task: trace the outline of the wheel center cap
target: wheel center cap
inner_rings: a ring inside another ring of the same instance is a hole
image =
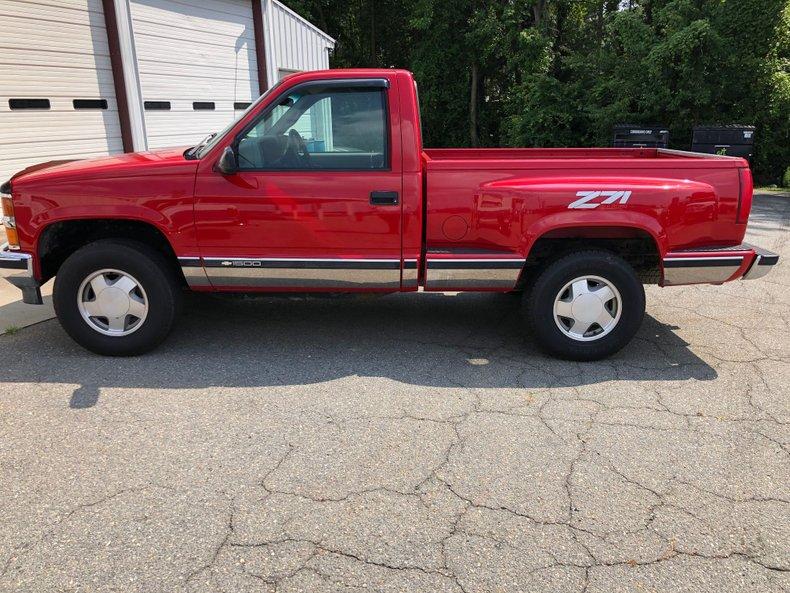
[[[107,317],[117,318],[127,314],[130,306],[129,297],[124,291],[118,288],[108,287],[101,291],[96,297],[97,304]]]
[[[590,323],[598,319],[604,310],[604,305],[600,298],[592,294],[587,293],[578,296],[573,302],[572,307],[572,311],[574,318],[580,321]]]

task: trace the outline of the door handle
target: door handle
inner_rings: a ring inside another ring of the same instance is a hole
[[[395,191],[374,191],[370,193],[370,204],[376,206],[380,206],[397,205],[399,202],[399,193]]]

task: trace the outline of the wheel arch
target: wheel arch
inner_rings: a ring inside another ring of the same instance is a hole
[[[538,275],[547,264],[572,252],[584,249],[597,249],[607,251],[620,256],[633,266],[643,284],[659,284],[661,277],[662,236],[656,234],[653,229],[634,225],[601,224],[580,226],[567,225],[546,229],[531,241],[524,266],[517,284],[517,289],[524,289]]]
[[[39,271],[43,283],[54,276],[65,260],[78,249],[99,240],[116,239],[141,243],[161,253],[170,266],[178,281],[186,284],[174,249],[163,230],[150,221],[127,218],[123,219],[107,218],[78,218],[54,221],[41,229],[36,240]]]

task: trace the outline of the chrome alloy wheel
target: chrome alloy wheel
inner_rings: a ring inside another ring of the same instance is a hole
[[[147,317],[149,308],[147,296],[141,284],[131,275],[115,269],[103,269],[88,276],[82,283],[78,292],[77,301],[79,312],[91,328],[102,334],[115,337],[127,336],[141,327]]]
[[[597,276],[582,276],[569,282],[560,290],[555,298],[553,311],[556,324],[563,334],[577,341],[595,341],[607,335],[618,325],[622,310],[622,298],[616,287],[604,278]]]

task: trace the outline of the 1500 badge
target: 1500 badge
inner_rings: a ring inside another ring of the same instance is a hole
[[[578,199],[569,204],[568,209],[593,209],[603,204],[608,205],[617,203],[626,204],[632,192],[627,190],[609,191],[599,191],[589,190],[587,191],[578,191],[576,195]],[[597,201],[599,198],[604,198],[603,200]]]

